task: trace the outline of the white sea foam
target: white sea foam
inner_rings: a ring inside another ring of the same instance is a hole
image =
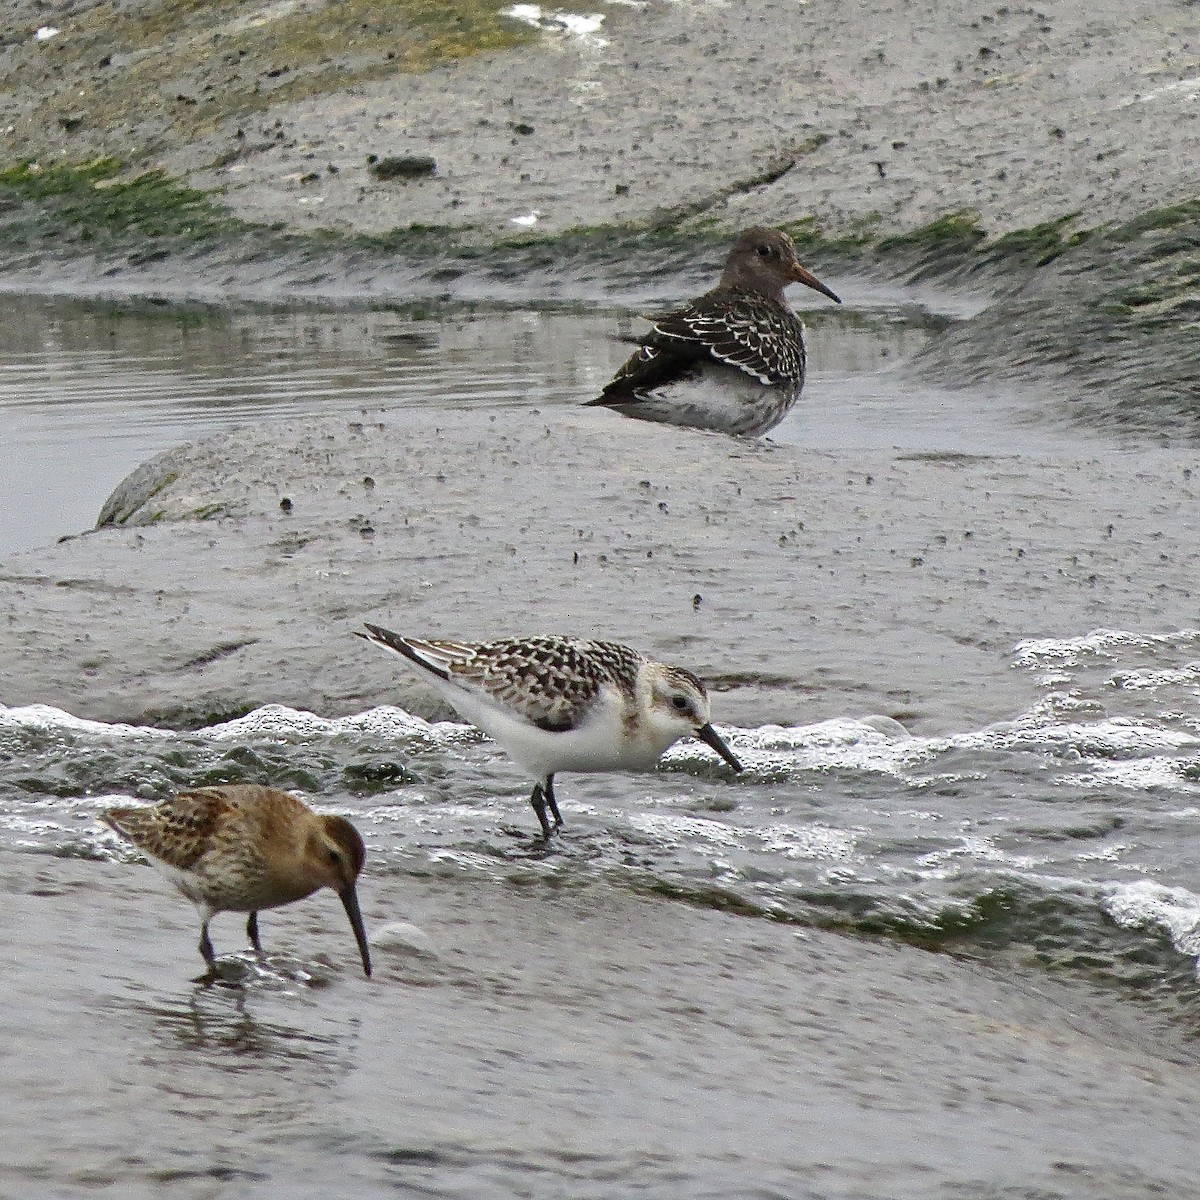
[[[628,821],[631,826],[660,840],[681,843],[695,839],[726,846],[736,846],[740,844],[739,832],[727,825],[708,819],[665,813],[635,813],[629,815]]]
[[[763,850],[793,859],[832,860],[847,860],[856,856],[856,834],[849,830],[818,825],[798,826],[774,824],[754,830],[755,836],[761,840]]]
[[[338,718],[324,718],[305,710],[298,710],[271,703],[241,717],[198,731],[197,735],[217,741],[232,740],[238,741],[262,738],[283,738],[289,740],[322,739],[348,733],[355,733],[387,738],[407,738],[418,737],[439,740],[443,724],[452,732],[462,728],[456,723],[431,724],[394,706],[379,706],[360,713]]]
[[[1164,686],[1178,685],[1183,686],[1200,684],[1200,662],[1191,662],[1180,668],[1169,668],[1157,670],[1143,669],[1122,670],[1115,673],[1109,681],[1113,686],[1126,690],[1154,690]]]
[[[170,738],[176,736],[172,731],[146,726],[137,726],[119,723],[108,723],[77,717],[63,710],[44,704],[11,707],[0,705],[0,729],[6,727],[39,732],[54,732],[116,739],[126,737],[153,737]]]
[[[1117,647],[1157,647],[1181,645],[1200,640],[1200,630],[1189,629],[1163,634],[1140,634],[1124,630],[1098,629],[1080,637],[1032,639],[1019,642],[1014,648],[1014,666],[1024,667],[1041,665],[1050,660],[1073,665],[1088,656],[1110,658]]]
[[[1102,902],[1106,912],[1121,927],[1133,929],[1159,927],[1167,933],[1174,947],[1181,953],[1193,956],[1200,955],[1200,896],[1184,888],[1167,886],[1144,880],[1128,883],[1115,883],[1109,886]]]
[[[719,727],[745,765],[749,778],[784,779],[799,773],[840,771],[882,774],[906,783],[926,785],[936,779],[927,770],[939,757],[953,750],[1043,751],[1090,766],[1090,772],[1062,778],[1061,783],[1086,788],[1107,786],[1193,788],[1173,755],[1200,747],[1200,735],[1146,721],[1110,717],[1092,722],[1054,720],[1060,704],[1046,702],[1013,721],[941,738],[913,737],[898,723],[882,717],[838,718],[803,726],[770,725],[749,729]],[[74,741],[186,740],[219,744],[298,743],[365,737],[389,743],[448,747],[474,745],[488,740],[473,726],[459,722],[428,722],[395,706],[378,706],[349,716],[330,718],[272,703],[233,720],[183,734],[162,728],[88,720],[47,705],[0,707],[0,737],[6,729],[61,735]],[[715,760],[710,750],[689,738],[673,746],[663,760],[669,766]]]
[[[464,731],[470,731],[471,740],[478,740],[479,735],[470,727],[451,722],[429,723],[397,707],[381,706],[342,718],[324,718],[307,711],[271,704],[229,721],[191,732],[187,736],[211,741],[296,740],[329,738],[347,733],[366,734],[388,738],[426,738],[437,741],[463,740]],[[0,705],[0,729],[11,728],[40,732],[55,732],[107,740],[129,738],[173,739],[181,736],[178,732],[151,726],[102,722],[78,717],[54,706],[35,704],[15,707]]]
[[[1118,762],[1100,762],[1088,773],[1065,777],[1058,781],[1077,788],[1098,789],[1117,787],[1142,791],[1150,789],[1195,790],[1199,785],[1182,773],[1180,760],[1159,756]]]
[[[1180,730],[1169,729],[1149,722],[1120,718],[1113,718],[1090,722],[1063,722],[1046,725],[1029,716],[976,732],[958,735],[946,743],[961,747],[1014,750],[1048,748],[1059,750],[1074,748],[1084,757],[1142,753],[1158,750],[1175,750],[1200,746],[1200,738]]]

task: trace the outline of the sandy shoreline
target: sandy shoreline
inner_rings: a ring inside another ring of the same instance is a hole
[[[241,41],[229,11],[177,15],[163,36],[184,45],[214,35],[212,54],[171,59],[170,103],[103,119],[122,87],[143,87],[133,57],[98,66],[99,53],[76,54],[101,27],[102,11],[81,0],[55,24],[61,33],[41,44],[32,36],[45,15],[23,0],[7,0],[6,26],[21,33],[0,50],[0,64],[13,73],[12,89],[0,103],[0,127],[7,156],[83,160],[101,152],[138,160],[150,144],[158,161],[196,186],[219,187],[238,216],[297,229],[386,230],[411,224],[476,227],[489,242],[534,212],[541,230],[687,219],[731,226],[812,218],[827,232],[909,230],[955,210],[973,210],[992,234],[1032,226],[1076,211],[1086,226],[1118,221],[1195,196],[1194,164],[1200,156],[1194,50],[1200,31],[1194,11],[1140,1],[966,10],[935,3],[833,6],[766,0],[726,3],[599,4],[605,23],[594,38],[552,36],[509,50],[270,106],[258,114],[223,114],[219,98],[233,47],[238,80],[256,76],[265,96],[286,78],[291,6],[241,7],[277,38]],[[412,181],[379,181],[368,170],[369,155],[433,155],[437,173]],[[65,121],[38,121],[38,105],[50,95]],[[199,112],[215,127],[192,140]]]

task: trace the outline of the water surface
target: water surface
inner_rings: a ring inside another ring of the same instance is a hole
[[[1077,629],[1014,640],[1006,655],[1032,702],[1005,721],[916,737],[894,720],[848,712],[814,724],[721,729],[748,769],[735,779],[706,747],[685,741],[648,775],[562,777],[563,835],[542,845],[522,774],[474,730],[382,706],[336,719],[275,705],[193,732],[95,722],[42,705],[0,706],[0,904],[10,956],[2,1024],[10,1118],[0,1130],[0,1177],[14,1195],[356,1196],[715,1197],[1118,1197],[1192,1194],[1200,906],[1194,831],[1200,808],[1200,628]],[[489,308],[222,310],[4,300],[12,337],[0,366],[6,550],[30,547],[89,526],[110,487],[154,450],[246,422],[379,407],[547,409],[593,396],[628,350],[631,314]],[[378,971],[364,981],[340,905],[328,893],[263,919],[266,964],[244,955],[241,919],[218,917],[213,937],[238,986],[195,987],[197,923],[188,904],[95,817],[107,803],[156,800],[188,785],[238,781],[277,785],[355,821],[369,845],[362,895]],[[910,384],[893,366],[922,347],[947,316],[877,298],[868,310],[812,313],[810,386],[775,438],[800,449],[1013,456],[998,480],[1021,505],[1022,461],[1121,452],[1111,429],[1081,429],[1035,396],[942,392]],[[923,644],[913,641],[914,680],[935,687]],[[1139,448],[1153,479],[1153,446]]]
[[[9,515],[0,532],[0,552],[29,548],[90,528],[110,491],[135,467],[160,450],[248,422],[379,408],[491,406],[540,407],[577,404],[596,395],[631,349],[627,340],[646,328],[632,313],[572,310],[525,310],[420,304],[389,309],[335,308],[280,309],[90,302],[0,295],[0,314],[8,333],[0,358],[0,510]],[[811,375],[802,401],[772,436],[777,440],[821,448],[897,448],[978,453],[1009,453],[1041,447],[1056,431],[1030,427],[1033,399],[947,392],[905,381],[893,366],[914,353],[952,316],[901,300],[872,295],[864,306],[808,312]]]

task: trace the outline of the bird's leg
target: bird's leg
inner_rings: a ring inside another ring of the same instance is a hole
[[[199,947],[200,952],[210,970],[215,972],[216,966],[216,956],[210,939],[207,919],[202,924],[202,932]]]
[[[257,918],[257,911],[249,913],[246,929],[248,937],[253,948],[258,956],[264,957],[264,951],[260,941]]]
[[[545,784],[540,781],[535,784],[530,799],[532,805],[541,825],[544,839],[548,841],[552,835],[552,830],[547,815],[547,789],[549,785],[549,779]]]
[[[554,775],[548,775],[544,785],[544,794],[549,807],[550,812],[554,818],[555,827],[561,827],[563,823],[557,804],[553,786]]]
[[[201,938],[199,944],[199,950],[207,965],[207,971],[193,979],[192,982],[210,985],[220,977],[217,969],[215,953],[210,939],[208,927],[209,918],[202,922]]]

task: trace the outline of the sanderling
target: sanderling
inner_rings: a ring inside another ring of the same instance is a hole
[[[799,263],[793,241],[781,230],[758,227],[742,232],[729,254],[719,284],[686,307],[658,317],[633,354],[599,396],[586,404],[610,407],[624,415],[645,420],[756,437],[775,427],[793,406],[803,387],[807,363],[802,324],[787,304],[782,290],[791,282],[801,282],[841,304],[839,297]]]
[[[407,638],[370,623],[359,636],[421,667],[437,690],[468,720],[500,744],[536,780],[530,800],[547,840],[552,834],[547,807],[556,827],[563,824],[552,784],[558,772],[597,772],[650,769],[675,740],[693,735],[713,748],[736,772],[744,768],[711,725],[709,700],[703,683],[690,672],[653,661],[621,644],[557,636],[544,636],[473,643]]]
[[[283,906],[328,886],[340,896],[354,931],[366,975],[371,975],[369,948],[356,894],[356,881],[366,856],[363,841],[355,827],[343,817],[318,814],[287,793],[258,785],[226,785],[193,789],[151,806],[109,808],[99,818],[149,856],[200,911],[203,926],[199,949],[210,971],[200,979],[210,981],[216,977],[216,959],[207,927],[216,912],[248,912],[247,933],[255,952],[262,954],[256,915],[260,910]]]

